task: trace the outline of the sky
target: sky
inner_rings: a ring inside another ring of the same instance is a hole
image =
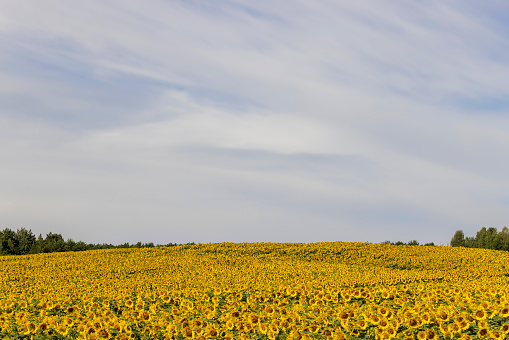
[[[64,238],[94,243],[152,242],[156,244],[226,242],[417,241],[446,245],[457,229],[472,237],[482,226],[500,228],[509,224],[509,5],[508,1],[268,1],[128,0],[48,1],[4,0],[0,1],[0,228],[30,228],[34,234],[61,233]]]

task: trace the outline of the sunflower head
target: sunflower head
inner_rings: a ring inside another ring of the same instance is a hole
[[[503,317],[508,317],[509,315],[509,307],[507,307],[503,308],[501,311],[500,309],[499,315]]]
[[[482,328],[477,332],[477,336],[480,338],[485,337],[489,332],[490,331],[486,328]]]
[[[500,328],[500,331],[506,334],[508,334],[509,332],[509,324],[505,323],[507,324],[502,324]]]
[[[187,327],[183,329],[182,330],[182,335],[187,338],[191,338],[193,335],[193,334],[192,330],[188,327]]]
[[[474,312],[473,317],[477,320],[485,320],[487,316],[487,315],[484,309],[479,309]]]
[[[437,336],[436,332],[432,329],[428,329],[426,332],[426,339],[429,340],[434,340],[438,337]]]
[[[425,331],[419,331],[417,334],[417,339],[420,340],[425,340],[427,337],[427,335]]]

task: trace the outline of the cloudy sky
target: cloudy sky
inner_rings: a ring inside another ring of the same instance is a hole
[[[129,1],[1,0],[0,5],[0,227],[33,229],[34,234],[56,232],[67,238],[97,243],[150,242],[283,242],[413,240],[446,244],[457,229],[471,236],[482,226],[501,228],[509,223],[509,6],[508,1],[290,1],[172,1],[164,0]]]

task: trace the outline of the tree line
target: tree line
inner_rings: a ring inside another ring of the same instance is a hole
[[[56,252],[78,251],[82,251],[98,249],[129,248],[136,248],[153,247],[155,246],[152,242],[148,243],[139,242],[135,244],[124,243],[119,245],[86,243],[82,241],[75,242],[71,239],[64,240],[61,234],[54,233],[50,232],[44,237],[40,234],[37,238],[32,231],[24,228],[18,229],[14,231],[8,228],[0,231],[0,255],[19,255]],[[175,242],[162,245],[157,246],[177,246]]]
[[[382,244],[399,245],[406,245],[415,246],[422,245],[416,240],[412,240],[406,243],[401,241],[393,242],[392,242],[388,240],[383,242],[382,243]],[[421,244],[424,246],[434,246],[436,245],[432,242],[430,243]]]
[[[483,227],[477,232],[475,237],[465,237],[464,232],[461,230],[456,231],[451,240],[450,245],[454,247],[482,248],[487,249],[502,250],[509,251],[509,229],[505,226],[500,232],[494,227],[487,228]]]
[[[82,241],[75,241],[71,239],[64,240],[61,234],[49,232],[44,238],[40,233],[37,238],[30,229],[21,228],[14,231],[6,227],[5,229],[0,231],[0,255],[19,255],[56,252],[81,251],[100,249],[129,248],[136,248],[155,247],[154,243],[144,243],[140,242],[133,244],[126,243],[118,245],[108,244],[104,243],[100,244],[86,243]],[[483,227],[477,232],[475,237],[465,237],[463,230],[456,231],[450,242],[450,246],[455,247],[480,248],[509,251],[509,229],[505,226],[500,232],[494,227],[487,228]],[[383,244],[400,245],[410,245],[417,246],[421,244],[416,240],[412,240],[406,243],[401,241],[393,242],[384,240]],[[159,244],[156,246],[177,246],[177,243],[169,243],[167,244]],[[436,245],[432,242],[423,244],[425,246],[432,246]],[[192,242],[186,244],[195,244]]]

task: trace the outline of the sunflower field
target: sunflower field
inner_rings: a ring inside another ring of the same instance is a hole
[[[0,257],[0,336],[5,339],[257,339],[263,340],[356,339],[509,339],[509,253],[491,250],[425,246],[398,246],[383,244],[334,242],[307,244],[239,243],[206,244],[134,249],[119,249]]]

